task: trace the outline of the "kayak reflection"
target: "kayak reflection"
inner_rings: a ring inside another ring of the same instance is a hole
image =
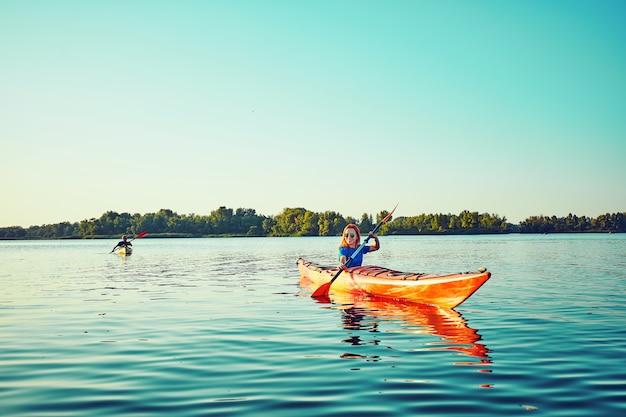
[[[438,337],[437,341],[427,343],[425,350],[448,350],[455,351],[463,355],[479,359],[480,361],[454,362],[458,365],[478,366],[492,363],[489,354],[489,350],[481,341],[482,337],[476,330],[467,325],[467,320],[458,312],[451,309],[430,305],[400,302],[391,300],[353,294],[342,293],[333,295],[332,301],[342,312],[343,328],[350,330],[363,330],[371,332],[394,331],[415,334],[424,334]],[[400,322],[401,326],[394,330],[380,329],[387,322]],[[358,335],[343,341],[354,345],[363,343]]]

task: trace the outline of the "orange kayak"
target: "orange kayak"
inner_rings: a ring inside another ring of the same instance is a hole
[[[331,292],[361,293],[383,298],[453,308],[461,304],[483,285],[492,274],[483,268],[475,272],[469,272],[443,275],[401,272],[377,266],[359,266],[350,268],[341,273],[329,288]],[[310,288],[313,292],[323,284],[328,283],[338,271],[337,267],[327,267],[299,258],[297,262],[301,277],[300,286]]]

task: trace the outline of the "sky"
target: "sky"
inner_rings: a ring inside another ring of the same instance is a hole
[[[375,215],[398,204],[396,216],[474,211],[499,215],[514,224],[534,215],[591,216],[626,211],[626,2],[619,0],[438,1],[414,0],[374,1],[369,0],[165,1],[0,0],[0,227],[40,225],[97,218],[107,211],[145,214],[168,208],[178,213],[207,215],[221,206],[256,209],[257,214],[272,216],[298,206],[316,212],[332,211],[358,218],[364,213]]]

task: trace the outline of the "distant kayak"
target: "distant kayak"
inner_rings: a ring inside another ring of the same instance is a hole
[[[128,246],[125,246],[120,248],[115,252],[118,254],[122,256],[130,256],[132,253],[132,247]]]
[[[349,268],[341,273],[331,286],[330,291],[367,294],[387,299],[406,301],[416,303],[436,305],[442,307],[453,308],[461,304],[483,285],[490,278],[491,273],[483,268],[477,271],[443,275],[401,272],[377,266],[360,266]],[[299,258],[297,262],[301,277],[300,286],[309,288],[313,292],[322,285],[329,282],[338,271],[338,267],[327,267]]]

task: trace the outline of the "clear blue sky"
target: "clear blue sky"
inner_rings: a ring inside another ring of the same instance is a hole
[[[107,210],[144,214],[166,208],[182,214],[208,214],[220,206],[255,209],[259,214],[276,215],[287,207],[301,207],[318,212],[330,210],[356,217],[391,209],[399,201],[398,216],[426,213],[458,213],[463,210],[494,213],[516,223],[532,215],[598,215],[626,210],[626,1],[418,1],[154,1],[0,1],[0,227],[40,225],[98,217]]]

